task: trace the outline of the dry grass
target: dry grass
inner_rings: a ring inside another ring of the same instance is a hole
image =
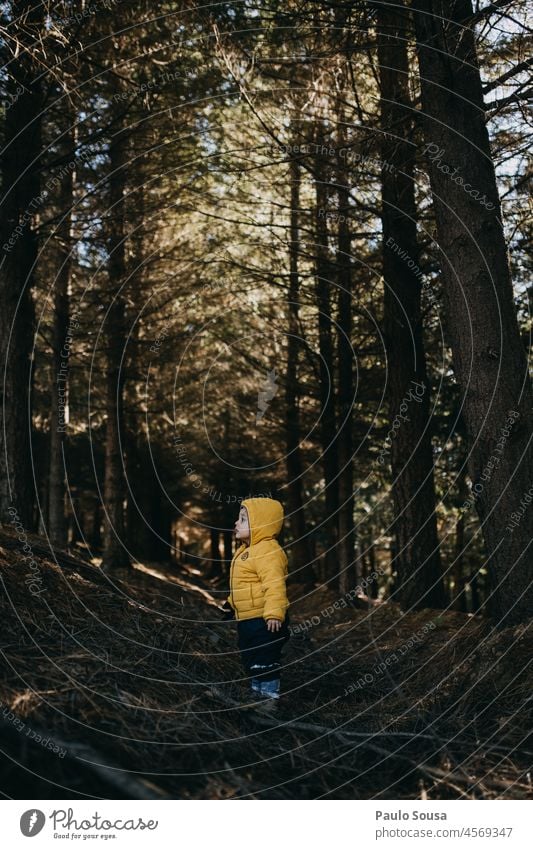
[[[241,707],[247,700],[247,687],[237,654],[234,623],[220,623],[211,592],[219,591],[174,568],[153,564],[123,573],[111,584],[97,567],[57,552],[57,566],[40,537],[29,537],[42,578],[42,593],[33,596],[24,582],[25,568],[15,537],[8,531],[0,532],[0,576],[2,580],[3,658],[0,687],[3,750],[0,787],[5,795],[17,798],[113,797],[234,798],[531,798],[531,774],[531,623],[496,633],[487,620],[458,613],[425,610],[405,615],[392,603],[364,610],[347,606],[294,635],[284,652],[283,699],[277,717],[267,719]],[[292,586],[292,628],[325,610],[336,598],[333,592]],[[51,750],[53,742],[65,749],[63,758]],[[408,643],[418,631],[421,640]]]

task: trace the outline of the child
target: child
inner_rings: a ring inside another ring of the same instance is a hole
[[[288,560],[276,538],[282,527],[284,516],[283,507],[279,501],[262,497],[243,500],[235,528],[236,539],[241,543],[232,560],[230,572],[230,592],[223,609],[237,620],[238,643],[244,668],[251,676],[251,691],[255,698],[262,698],[269,709],[274,708],[280,695],[280,672],[282,647],[289,638],[286,585]]]

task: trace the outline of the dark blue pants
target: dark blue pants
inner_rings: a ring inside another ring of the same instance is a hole
[[[290,637],[288,616],[287,614],[285,620],[282,624],[280,630],[274,632],[268,631],[265,620],[261,617],[237,621],[238,637],[238,646],[240,650],[241,660],[246,672],[255,679],[266,682],[280,678],[281,656],[282,649]]]

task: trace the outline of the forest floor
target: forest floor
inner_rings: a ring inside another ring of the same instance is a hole
[[[0,531],[2,662],[0,669],[1,737],[0,791],[8,798],[369,799],[532,798],[532,623],[497,631],[480,616],[426,609],[407,615],[390,602],[360,608],[339,603],[334,590],[289,585],[292,635],[283,654],[282,696],[276,716],[265,716],[248,707],[248,686],[237,653],[235,623],[221,621],[217,608],[224,596],[224,585],[202,581],[194,569],[153,563],[121,571],[110,581],[97,566],[80,556],[55,551],[55,562],[44,538],[28,535],[35,565],[29,570],[16,536],[9,530]]]

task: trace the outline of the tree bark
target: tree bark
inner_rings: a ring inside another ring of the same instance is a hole
[[[125,191],[127,156],[127,132],[121,126],[112,137],[110,148],[109,209],[108,227],[109,231],[109,253],[108,268],[111,302],[107,317],[106,352],[106,426],[104,496],[105,518],[103,565],[105,571],[130,565],[130,558],[124,544],[124,504],[126,497],[126,487],[123,466],[123,411],[124,365],[122,359],[125,343],[125,300],[123,290],[126,278],[125,241]]]
[[[136,431],[136,417],[132,415],[130,425],[125,424],[127,487],[126,530],[129,550],[134,557],[142,561],[149,560],[157,560],[156,552],[159,542],[156,535],[156,528],[160,506],[158,484],[154,477],[154,471],[148,449],[145,445],[146,436],[140,428]]]
[[[10,30],[10,44],[17,41],[19,46],[6,65],[8,98],[4,123],[2,162],[2,196],[0,200],[0,240],[2,255],[0,266],[0,361],[2,365],[2,407],[0,433],[0,521],[8,523],[12,516],[8,511],[14,509],[25,528],[31,530],[34,526],[34,492],[31,453],[32,418],[31,412],[32,356],[34,329],[34,308],[31,294],[38,243],[36,219],[46,200],[46,188],[40,193],[41,117],[43,103],[43,73],[34,58],[35,45],[44,26],[44,6],[26,1],[12,3],[12,22]]]
[[[290,190],[291,194],[289,259],[290,265],[288,301],[287,307],[288,311],[287,367],[285,400],[286,450],[286,464],[288,480],[288,498],[289,518],[293,541],[291,547],[294,564],[292,570],[299,582],[314,581],[314,576],[311,564],[311,553],[308,538],[308,528],[305,520],[302,476],[303,472],[300,444],[299,392],[298,383],[298,356],[300,344],[299,317],[299,256],[300,175],[297,160],[292,160],[290,164]]]
[[[445,606],[446,598],[442,577],[435,507],[435,488],[429,412],[430,393],[426,367],[421,310],[421,287],[416,223],[417,215],[414,186],[414,146],[411,141],[413,109],[408,86],[407,12],[402,1],[395,6],[378,6],[378,54],[381,92],[383,276],[384,280],[384,333],[387,357],[387,388],[390,430],[386,448],[390,451],[394,518],[393,529],[396,539],[396,556],[393,565],[398,574],[397,592],[403,610]],[[381,452],[380,461],[387,455]]]
[[[65,512],[65,462],[64,453],[66,434],[66,413],[68,402],[68,385],[70,342],[67,338],[69,329],[69,287],[72,270],[72,216],[74,172],[68,168],[61,180],[59,198],[59,212],[61,219],[56,231],[58,272],[55,276],[54,299],[53,356],[54,363],[51,400],[49,478],[48,515],[48,529],[51,542],[55,545],[63,547],[66,545],[67,527]],[[67,122],[68,158],[72,158],[75,150],[76,138],[74,115],[67,109]]]
[[[319,370],[319,392],[321,423],[320,434],[325,491],[325,505],[324,534],[326,547],[325,558],[325,567],[327,579],[333,579],[339,570],[336,550],[338,529],[338,447],[336,439],[335,388],[334,373],[334,352],[332,326],[332,305],[331,300],[332,270],[328,255],[328,231],[326,214],[328,210],[328,190],[325,169],[318,162],[318,174],[315,182],[316,202],[316,215],[315,220],[316,234],[315,259],[316,277],[316,292],[318,312],[318,330],[320,359]]]
[[[229,502],[227,495],[236,489],[231,465],[223,463],[219,479],[220,483],[219,488],[221,495],[221,506],[217,512],[221,517],[223,549],[223,559],[220,565],[221,573],[229,578],[231,563],[234,551],[234,523],[237,517],[234,505]],[[225,406],[224,417],[224,443],[230,459],[233,455],[234,424],[232,420],[230,403]]]
[[[353,406],[354,402],[353,367],[354,352],[352,346],[352,296],[353,282],[352,278],[349,191],[349,173],[344,161],[340,158],[337,173],[337,187],[339,219],[337,236],[338,330],[338,383],[337,402],[338,432],[337,436],[339,476],[338,489],[338,537],[337,550],[338,588],[340,594],[344,594],[356,584],[354,551],[355,545],[353,476]],[[345,127],[345,117],[341,108],[339,114],[339,126],[338,149],[342,149],[346,146]]]
[[[464,576],[465,530],[465,512],[461,508],[455,527],[453,561],[450,570],[450,579],[449,600],[450,606],[454,609],[465,613]],[[462,456],[459,461],[461,468],[457,471],[456,484],[459,503],[461,506],[465,501],[468,495],[466,484],[466,470]],[[454,585],[453,590],[451,586],[452,581]]]
[[[484,106],[471,17],[471,0],[454,0],[448,3],[437,0],[413,0],[421,84],[425,142],[437,228],[437,238],[441,254],[446,314],[456,376],[461,390],[469,447],[469,468],[488,557],[490,596],[487,605],[497,625],[512,625],[529,619],[533,611],[533,511],[525,500],[533,480],[532,405],[533,400],[525,350],[520,339],[494,169],[484,117]]]

